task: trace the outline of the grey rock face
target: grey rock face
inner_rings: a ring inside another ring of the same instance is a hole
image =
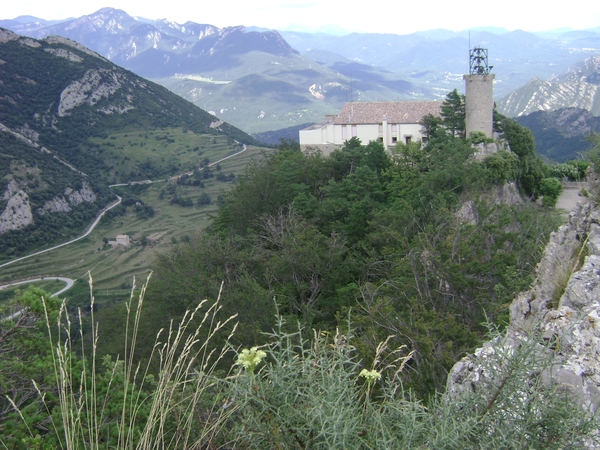
[[[72,206],[75,206],[84,202],[92,202],[96,200],[96,194],[91,189],[87,183],[84,183],[81,189],[77,191],[71,188],[66,188],[63,196],[58,196],[44,203],[43,207],[38,210],[41,215],[48,213],[61,212],[66,212],[70,211]]]
[[[58,110],[58,115],[62,117],[68,115],[70,111],[79,106],[85,104],[93,105],[103,98],[108,98],[118,90],[122,85],[116,73],[103,69],[97,70],[88,70],[81,80],[75,81],[65,88],[61,94]]]
[[[33,216],[28,195],[21,189],[13,179],[8,185],[3,197],[7,202],[5,209],[0,215],[0,234],[12,230],[17,230],[27,226],[33,222]]]
[[[590,203],[586,203],[570,214],[569,222],[553,234],[537,270],[537,277],[530,290],[519,295],[512,303],[510,324],[505,335],[485,344],[472,355],[464,358],[455,365],[448,376],[447,395],[451,400],[494,381],[494,370],[489,369],[503,364],[504,358],[534,337],[553,344],[548,346],[537,344],[531,358],[538,360],[553,361],[548,365],[531,368],[531,376],[539,376],[547,384],[559,385],[581,406],[595,412],[600,406],[600,211]]]

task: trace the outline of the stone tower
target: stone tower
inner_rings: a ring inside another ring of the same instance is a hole
[[[469,137],[471,132],[476,131],[483,132],[488,137],[492,137],[493,131],[493,111],[494,107],[493,92],[493,82],[495,75],[490,73],[492,66],[488,66],[488,56],[487,49],[477,47],[470,50],[470,74],[462,76],[465,81],[466,136]]]

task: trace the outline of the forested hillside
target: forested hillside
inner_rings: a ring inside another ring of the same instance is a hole
[[[109,184],[167,177],[199,168],[206,157],[203,153],[216,145],[218,136],[239,151],[243,144],[257,144],[253,138],[161,87],[117,66],[74,41],[54,36],[40,41],[22,37],[0,28],[0,175],[3,180],[0,185],[0,259],[9,258],[57,240],[65,241],[82,231],[99,211],[116,197],[108,188]]]
[[[518,122],[525,127],[529,128],[535,136],[538,154],[557,162],[579,159],[593,146],[589,136],[600,132],[600,117],[594,117],[589,111],[579,108],[565,108],[552,111],[538,111],[517,118]]]
[[[246,346],[260,341],[262,332],[270,330],[277,310],[309,327],[331,329],[349,314],[358,332],[355,344],[366,362],[372,359],[378,342],[394,334],[394,343],[415,350],[405,382],[423,397],[444,386],[446,371],[463,353],[474,346],[486,331],[482,324],[487,320],[502,324],[508,315],[507,306],[515,294],[528,286],[538,257],[551,231],[558,225],[557,215],[530,202],[543,192],[544,166],[534,152],[532,133],[506,118],[502,126],[514,152],[501,151],[476,161],[470,141],[452,137],[441,126],[431,130],[431,139],[423,151],[418,143],[398,146],[391,157],[378,142],[364,145],[355,138],[326,159],[317,152],[306,154],[287,142],[263,163],[251,165],[227,198],[211,229],[198,235],[193,241],[159,257],[148,297],[154,317],[180,314],[202,298],[216,298],[223,282],[223,316],[238,312],[240,322],[235,339]],[[526,200],[521,200],[516,185]]]

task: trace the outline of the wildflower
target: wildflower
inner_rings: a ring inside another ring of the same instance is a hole
[[[369,370],[363,369],[359,374],[359,376],[364,377],[369,385],[370,385],[377,381],[381,379],[381,373],[375,370]]]
[[[263,351],[258,349],[258,347],[253,347],[250,349],[243,349],[242,352],[238,355],[238,359],[236,364],[244,367],[248,372],[254,373],[254,370],[266,356],[266,353]]]

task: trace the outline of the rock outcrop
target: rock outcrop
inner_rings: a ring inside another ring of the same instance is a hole
[[[102,69],[87,71],[81,79],[73,82],[63,90],[60,96],[60,102],[58,108],[58,115],[61,117],[68,115],[73,109],[84,104],[94,105],[99,102],[102,98],[108,98],[121,88],[122,84],[118,74],[113,71]]]
[[[6,190],[3,195],[2,199],[8,202],[0,216],[0,234],[12,230],[17,230],[25,227],[33,222],[33,216],[29,200],[27,193],[20,188],[17,183],[13,180],[8,185]]]
[[[551,383],[570,393],[572,400],[584,408],[596,412],[600,406],[600,208],[590,203],[581,204],[569,215],[569,222],[553,234],[537,270],[537,278],[529,291],[520,294],[513,302],[510,308],[511,317],[509,327],[503,336],[487,343],[473,355],[464,358],[454,366],[448,377],[447,394],[450,398],[457,398],[467,392],[472,392],[483,386],[493,384],[495,373],[488,368],[501,365],[501,354],[513,353],[524,344],[535,339],[539,342],[531,355],[553,361],[542,369],[531,367],[531,378],[540,377],[547,384]]]
[[[71,188],[67,187],[64,192],[64,196],[57,196],[50,200],[45,202],[43,206],[39,209],[39,213],[43,215],[47,213],[62,212],[66,212],[70,211],[72,207],[80,204],[84,202],[92,202],[96,200],[96,195],[92,190],[87,183],[84,183],[82,187],[77,191]]]

